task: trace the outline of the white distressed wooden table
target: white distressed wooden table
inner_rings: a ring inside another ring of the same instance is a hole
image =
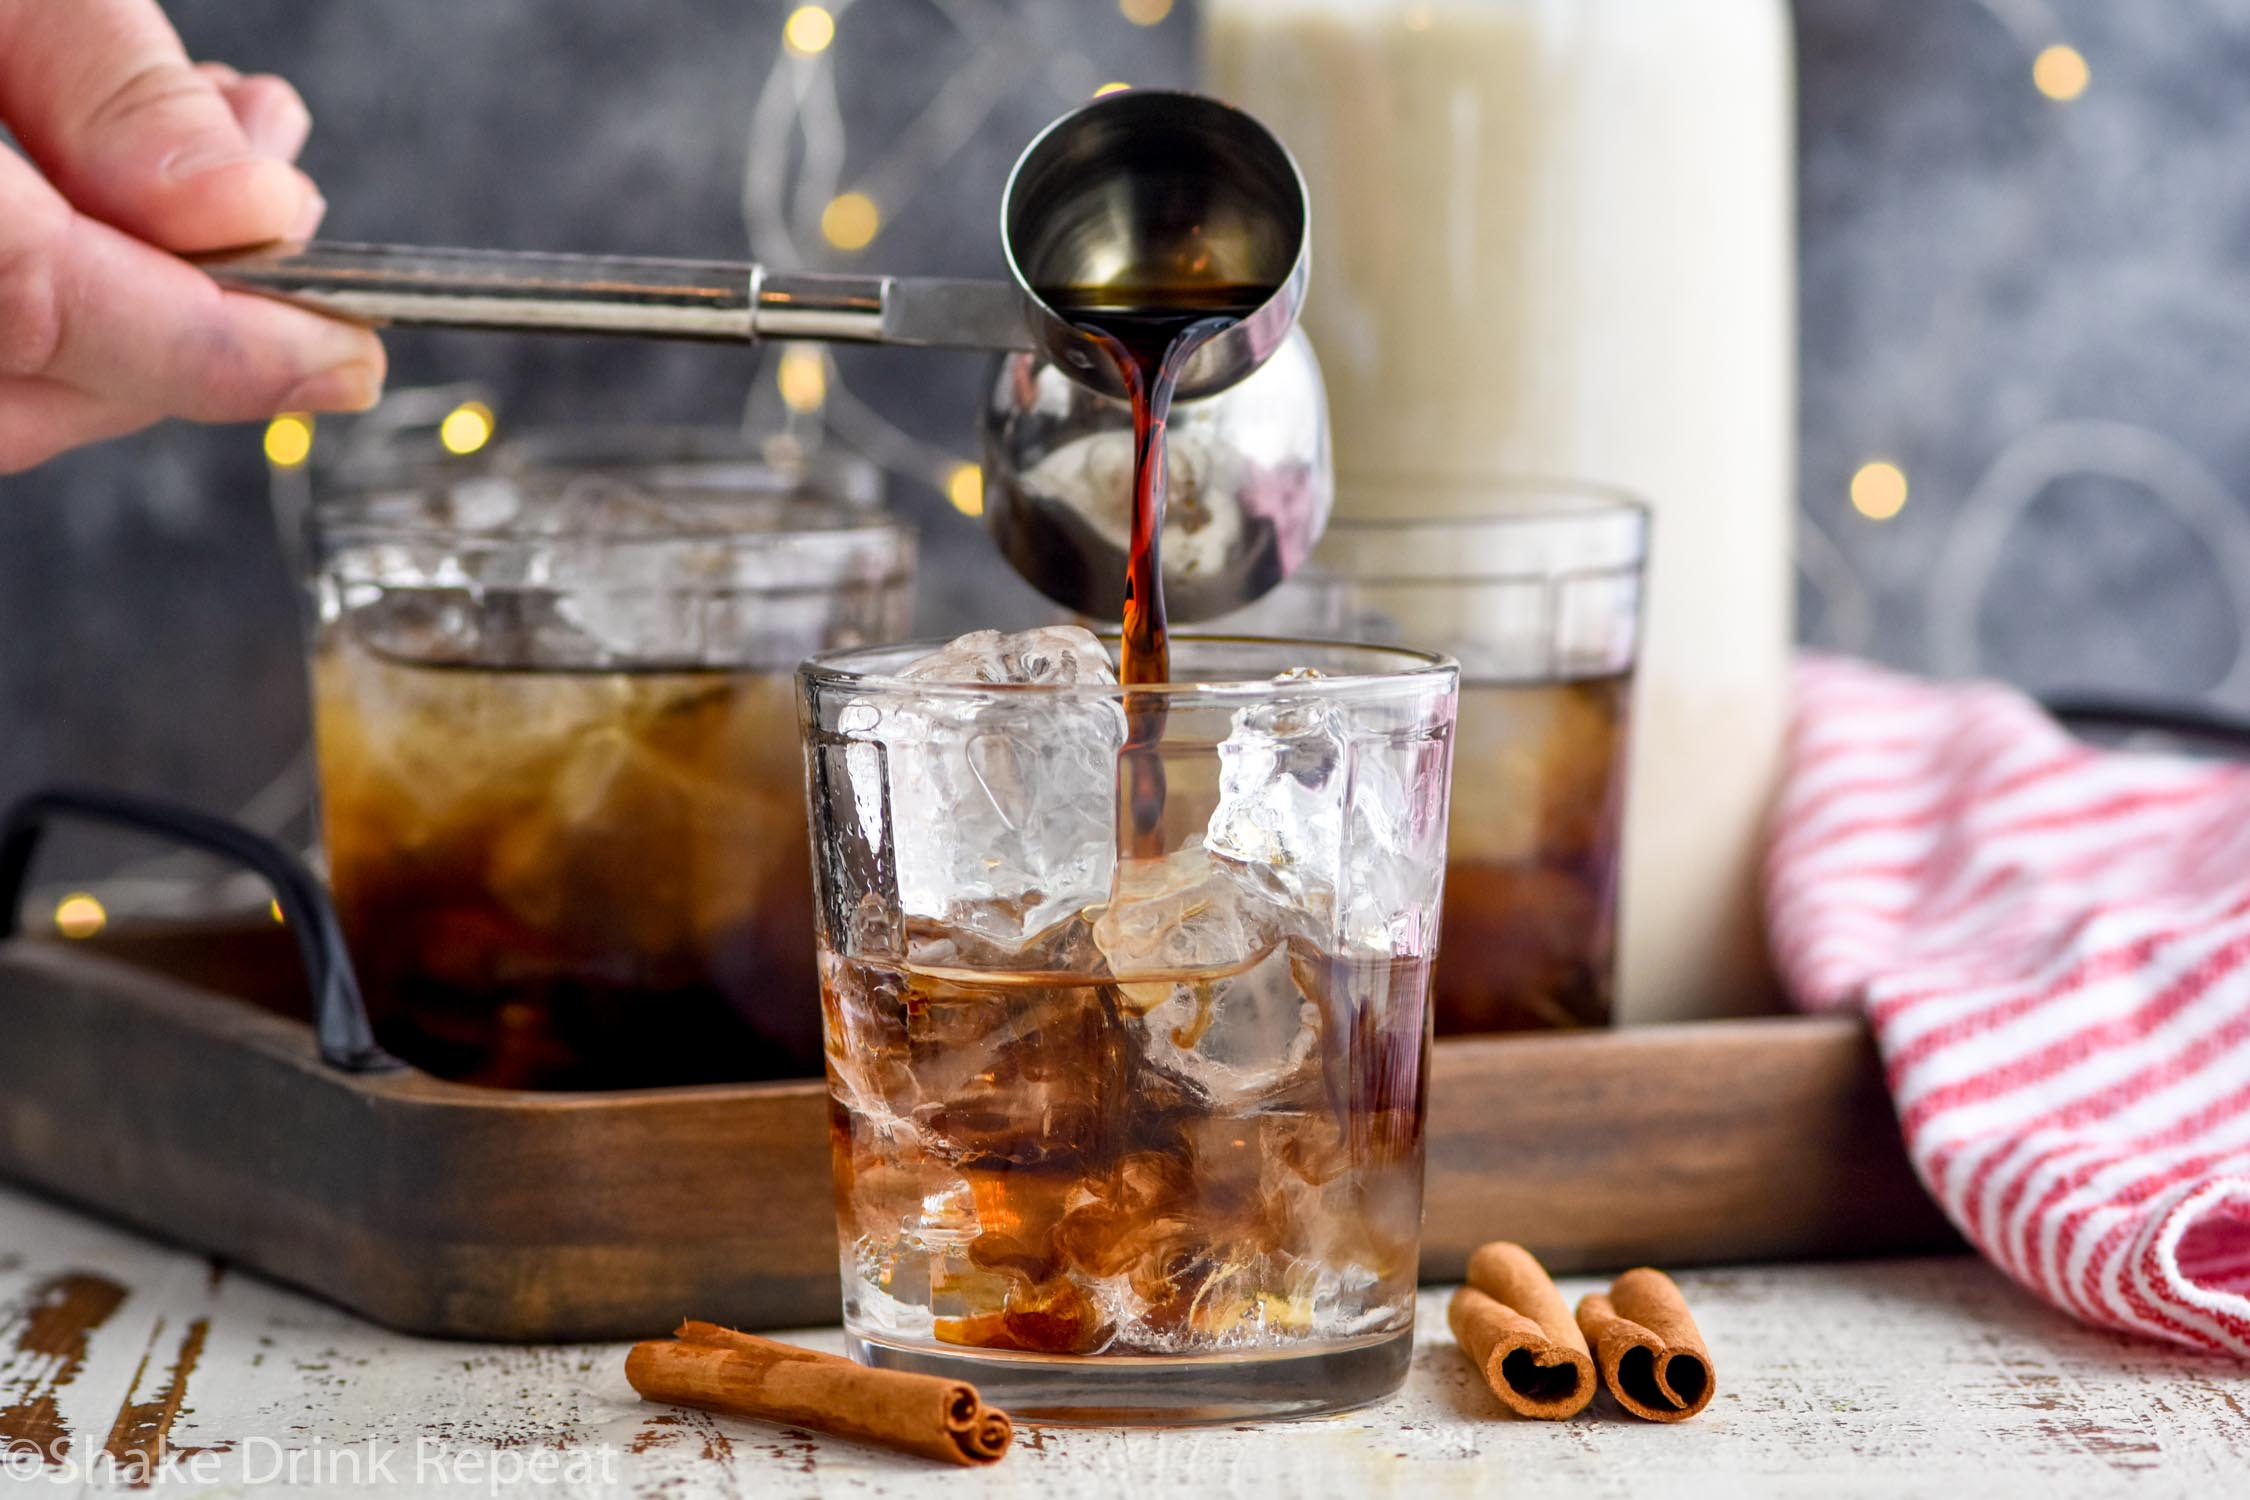
[[[1701,1419],[1675,1427],[1638,1423],[1602,1399],[1581,1419],[1559,1425],[1502,1415],[1446,1335],[1441,1291],[1423,1295],[1420,1345],[1406,1390],[1378,1407],[1334,1418],[1251,1428],[1159,1431],[1027,1430],[1000,1466],[980,1472],[947,1469],[799,1431],[644,1406],[622,1379],[622,1347],[496,1347],[394,1336],[320,1303],[2,1187],[0,1194],[0,1486],[34,1493],[117,1492],[238,1494],[846,1497],[1175,1495],[1906,1496],[2240,1495],[2250,1491],[2250,1370],[2085,1329],[2045,1309],[1972,1258],[1709,1270],[1679,1276],[1715,1356],[1720,1393]],[[838,1348],[833,1327],[787,1336],[815,1348]]]

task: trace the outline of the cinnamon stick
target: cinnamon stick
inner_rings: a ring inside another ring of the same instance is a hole
[[[1590,1402],[1597,1388],[1594,1365],[1587,1343],[1558,1289],[1537,1260],[1519,1245],[1502,1241],[1481,1246],[1470,1258],[1467,1285],[1456,1291],[1448,1310],[1448,1321],[1460,1346],[1504,1405],[1523,1416],[1554,1421],[1574,1416]]]
[[[1704,1410],[1715,1392],[1715,1371],[1710,1354],[1675,1282],[1661,1271],[1643,1267],[1618,1276],[1607,1295],[1594,1294],[1580,1301],[1576,1321],[1594,1348],[1606,1386],[1621,1405],[1638,1417],[1657,1422],[1682,1422]]]
[[[706,1323],[683,1322],[673,1339],[639,1342],[628,1355],[625,1374],[643,1399],[802,1427],[862,1439],[948,1462],[978,1466],[998,1461],[1012,1442],[1012,1424],[1005,1412],[985,1406],[974,1386],[933,1376],[869,1368],[851,1361]]]

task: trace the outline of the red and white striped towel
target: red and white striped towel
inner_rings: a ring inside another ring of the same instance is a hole
[[[1794,729],[1765,872],[1771,939],[1786,983],[1804,1009],[1863,1008],[1876,1035],[1913,1164],[1953,1220],[1988,1257],[2041,1297],[2091,1322],[2250,1359],[2250,766],[2098,750],[2076,743],[2019,692],[1992,684],[1933,684],[1841,659],[1813,657],[1798,668]]]

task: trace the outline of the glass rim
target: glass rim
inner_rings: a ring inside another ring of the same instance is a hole
[[[1401,515],[1333,518],[1303,571],[1308,578],[1328,578],[1363,586],[1399,585],[1439,587],[1640,577],[1648,567],[1654,508],[1628,490],[1595,482],[1519,479],[1476,483],[1437,481],[1504,507],[1479,513],[1413,512]]]
[[[696,488],[729,488],[774,495],[799,493],[875,510],[884,503],[884,472],[873,461],[830,444],[811,446],[746,436],[740,425],[606,421],[575,423],[503,424],[490,443],[471,456],[430,453],[440,409],[425,402],[419,413],[398,412],[402,424],[369,433],[364,443],[314,457],[313,501],[325,501],[331,493],[366,494],[442,483],[477,474],[505,475],[589,473],[651,477]],[[379,413],[415,406],[417,397],[442,396],[446,408],[466,394],[499,406],[499,396],[474,384],[441,388],[407,389],[389,396]]]
[[[1333,516],[1329,529],[1389,526],[1408,527],[1463,525],[1503,529],[1509,526],[1620,512],[1636,514],[1645,524],[1653,515],[1654,506],[1635,489],[1606,481],[1527,473],[1475,477],[1407,471],[1382,475],[1380,481],[1363,486],[1390,492],[1404,490],[1507,499],[1506,509],[1469,514],[1440,511],[1408,512],[1395,517]],[[1338,494],[1353,488],[1352,475],[1337,475]],[[1524,497],[1537,497],[1537,503],[1520,503]]]
[[[796,673],[801,688],[820,686],[951,701],[997,697],[1078,700],[1117,700],[1148,695],[1166,699],[1252,702],[1277,698],[1343,698],[1442,680],[1459,681],[1459,663],[1451,654],[1405,646],[1306,637],[1190,632],[1171,634],[1170,645],[1288,647],[1327,652],[1347,652],[1399,662],[1393,669],[1298,678],[1184,677],[1153,684],[1091,683],[962,683],[908,679],[885,673],[850,670],[849,664],[856,658],[897,657],[906,662],[942,649],[950,642],[944,639],[926,639],[826,650],[803,660]],[[1096,632],[1106,648],[1119,639],[1114,631]]]
[[[656,498],[678,497],[713,508],[710,524],[605,532],[596,539],[604,552],[720,545],[732,550],[769,551],[788,547],[863,548],[887,542],[897,555],[915,544],[918,535],[908,520],[885,509],[809,493],[728,493],[653,485],[640,492]],[[571,544],[587,538],[517,520],[490,526],[471,526],[436,518],[380,514],[383,503],[431,494],[431,486],[406,485],[375,488],[314,500],[308,508],[309,525],[328,547],[435,544],[466,552]],[[756,510],[783,512],[772,526],[725,525],[726,513]],[[814,509],[831,519],[825,524],[788,524],[787,510],[801,507]],[[552,495],[534,496],[526,508],[552,503]],[[508,481],[518,476],[482,476]]]

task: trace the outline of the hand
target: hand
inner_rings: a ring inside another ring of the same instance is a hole
[[[259,297],[226,291],[175,255],[311,235],[325,206],[313,183],[292,164],[310,129],[310,116],[293,87],[273,76],[244,77],[219,64],[192,65],[154,0],[0,0],[0,116],[30,160],[0,147],[0,474],[25,469],[69,448],[176,417],[215,422],[256,420],[284,410],[344,411],[372,406],[385,374],[383,347],[369,331]]]

